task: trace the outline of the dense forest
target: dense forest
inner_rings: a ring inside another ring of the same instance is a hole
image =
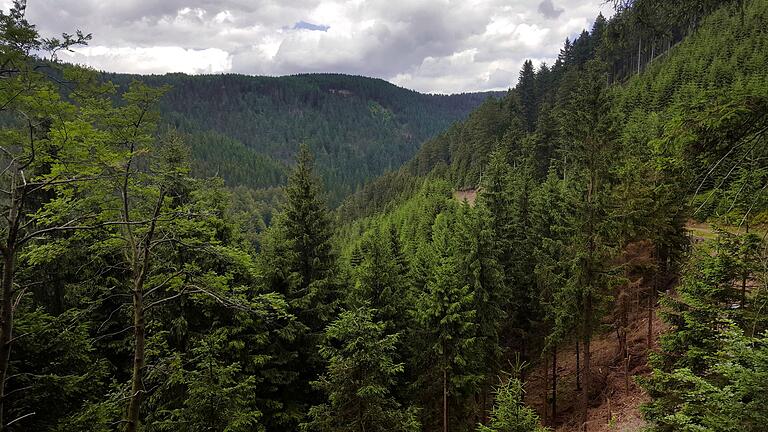
[[[768,246],[768,2],[760,0],[615,1],[616,13],[565,43],[554,65],[524,63],[517,85],[501,97],[484,100],[465,120],[453,124],[480,96],[431,97],[398,90],[382,81],[326,75],[269,78],[108,75],[53,62],[57,52],[90,42],[82,32],[46,39],[25,19],[23,0],[0,14],[0,182],[2,278],[0,282],[0,431],[481,431],[612,430],[614,419],[595,416],[595,407],[612,396],[605,369],[612,369],[644,395],[642,428],[654,431],[763,431],[768,423]],[[334,210],[328,203],[378,171],[398,167],[416,143],[442,129],[402,166],[368,183]],[[370,129],[361,137],[354,112],[375,113],[399,126]],[[257,113],[266,105],[281,113],[283,136],[270,136]],[[381,154],[379,144],[406,130],[411,135],[399,154]],[[610,364],[597,366],[596,339],[610,339]],[[565,353],[575,354],[575,381],[560,375]],[[255,216],[266,200],[277,209],[266,219]],[[543,377],[540,400],[532,401],[534,378]],[[293,118],[300,98],[315,109]],[[287,170],[285,187],[253,190],[280,180]],[[250,86],[272,89],[265,103]],[[647,327],[639,339],[630,332],[635,321]],[[358,164],[370,156],[365,172],[344,171]]]
[[[169,86],[158,106],[161,117],[160,127],[171,127],[188,135],[186,141],[192,150],[192,173],[198,177],[221,176],[227,186],[241,186],[258,189],[283,186],[287,177],[287,170],[302,143],[307,144],[313,152],[331,204],[337,203],[364,183],[388,170],[396,169],[415,154],[421,143],[463,118],[487,98],[500,95],[504,92],[488,92],[447,95],[428,95],[398,87],[380,79],[336,74],[307,74],[279,77],[261,77],[238,75],[217,75],[195,76],[172,74],[147,76],[104,73],[104,79],[117,84],[121,93],[137,79],[153,87]]]

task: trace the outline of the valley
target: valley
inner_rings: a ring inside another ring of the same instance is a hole
[[[309,62],[319,48],[344,71],[377,66],[395,81],[464,84],[441,69],[464,66],[469,82],[493,89],[501,70],[487,71],[488,56],[514,55],[563,24],[580,26],[573,10],[545,0],[534,12],[480,18],[481,2],[458,14],[465,26],[450,26],[442,10],[464,6],[424,3],[397,17],[404,5],[322,2],[312,11],[330,21],[307,22],[298,4],[230,5],[234,12],[163,3],[156,12],[142,1],[113,7],[115,35],[131,41],[117,16],[134,17],[131,25],[156,29],[127,49],[98,45],[82,30],[52,38],[28,18],[25,0],[2,6],[0,17],[0,432],[295,432],[458,432],[637,431],[762,432],[768,422],[768,6],[765,0],[608,1],[583,30],[568,36],[548,63],[525,59],[506,90],[439,95],[411,91],[381,79],[336,72],[260,76],[193,69],[196,73],[127,74],[63,62],[60,54],[89,59],[111,52],[112,70],[129,70],[131,55],[149,59],[156,50],[200,63],[223,53],[225,70],[238,70],[244,51],[277,70],[325,70]],[[192,39],[194,27],[223,48],[144,46],[178,31]],[[379,47],[393,41],[410,46],[385,61],[361,54],[371,36]],[[416,21],[416,46],[394,34]],[[80,16],[66,10],[36,15],[47,22]],[[376,20],[344,25],[340,19],[369,13],[381,14]],[[509,50],[481,50],[507,35]],[[274,28],[242,21],[276,18]],[[256,41],[241,45],[246,30]]]

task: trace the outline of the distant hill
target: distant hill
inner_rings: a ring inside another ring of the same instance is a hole
[[[768,38],[763,26],[768,9],[765,2],[756,2],[741,10],[744,3],[713,2],[708,9],[678,9],[681,14],[700,14],[700,28],[680,24],[675,19],[666,24],[667,39],[643,46],[639,70],[637,53],[638,41],[647,36],[628,29],[635,9],[628,9],[608,21],[597,20],[593,29],[566,43],[556,61],[549,67],[522,69],[519,83],[502,98],[486,101],[461,121],[425,142],[412,158],[398,170],[389,171],[369,183],[347,199],[340,207],[343,219],[348,220],[392,210],[419,190],[425,181],[438,178],[448,181],[456,191],[478,188],[493,149],[504,146],[513,164],[520,164],[526,154],[534,161],[537,180],[543,180],[550,166],[557,168],[559,161],[566,159],[571,138],[560,120],[576,83],[574,79],[588,60],[594,57],[605,63],[615,105],[627,130],[652,130],[655,135],[702,110],[698,105],[721,98],[719,110],[738,103],[726,98],[744,98],[741,115],[754,111],[755,118],[744,120],[735,114],[729,121],[744,121],[743,134],[760,124],[768,77]],[[727,160],[728,154],[708,155],[706,148],[721,148],[722,144],[706,143],[691,147],[687,156],[698,179],[705,178],[718,167],[726,180],[730,166],[716,161]],[[716,210],[712,199],[708,206],[700,204],[699,216],[704,217]],[[707,193],[697,199],[708,200],[709,189],[718,183],[700,183]],[[532,122],[527,116],[534,112]]]
[[[201,75],[172,74],[147,76],[109,73],[104,77],[124,87],[136,78],[152,85],[170,85],[171,89],[161,105],[164,121],[189,134],[188,140],[192,146],[195,172],[201,175],[221,175],[228,185],[261,188],[283,184],[286,168],[302,142],[307,143],[315,154],[332,203],[338,202],[364,182],[401,165],[415,154],[422,143],[461,119],[491,96],[502,97],[507,92],[490,92],[449,95],[430,95],[402,88],[380,79],[336,74],[307,74],[279,77],[233,75]]]

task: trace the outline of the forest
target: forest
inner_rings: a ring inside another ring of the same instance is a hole
[[[90,43],[92,35],[79,31],[48,39],[25,16],[26,1],[0,12],[0,256],[0,431],[93,431],[512,432],[642,430],[655,431],[764,431],[768,420],[768,2],[762,0],[615,0],[612,18],[599,17],[574,40],[566,40],[553,65],[524,63],[516,85],[502,95],[424,96],[374,80],[322,74],[279,78],[172,75],[149,77],[109,74],[57,62],[56,53]],[[290,113],[305,96],[318,108],[267,129],[258,109]],[[361,113],[372,113],[399,126],[369,129],[361,138]],[[346,106],[329,90],[340,82],[360,98]],[[277,95],[267,102],[248,88],[261,86]],[[221,106],[200,107],[197,93]],[[407,129],[407,144],[390,139]],[[625,422],[628,411],[637,409],[636,423]],[[360,173],[358,156],[372,161]],[[319,141],[299,143],[310,133]]]
[[[414,155],[421,143],[464,117],[488,97],[501,96],[504,92],[485,92],[445,95],[424,94],[398,87],[380,79],[337,74],[305,74],[280,77],[266,77],[235,75],[198,75],[172,74],[147,76],[105,73],[103,79],[118,85],[118,94],[124,92],[135,79],[154,87],[167,86],[168,90],[156,108],[161,113],[160,128],[171,128],[187,135],[185,141],[192,151],[192,174],[201,177],[220,176],[229,187],[243,186],[260,191],[284,185],[288,171],[302,143],[308,145],[316,158],[318,174],[323,181],[330,205],[334,205],[363,184],[388,170],[396,169]]]

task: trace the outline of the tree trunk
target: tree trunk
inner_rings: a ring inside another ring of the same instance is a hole
[[[447,368],[444,368],[443,371],[443,432],[448,432],[448,397],[447,374]]]
[[[576,350],[575,348],[576,354],[576,390],[579,391],[581,390],[580,364],[580,347],[579,340],[577,337],[576,344]]]
[[[134,330],[134,354],[131,392],[127,420],[126,432],[136,432],[138,428],[140,408],[144,393],[143,382],[143,370],[145,362],[145,338],[144,287],[145,280],[151,266],[151,247],[165,195],[165,191],[161,189],[148,230],[143,240],[143,244],[138,249],[134,248],[133,269],[134,267],[133,288]],[[130,214],[126,210],[126,215]]]
[[[629,395],[629,382],[630,384],[629,375],[629,371],[630,357],[627,353],[627,355],[624,360],[624,364],[625,384],[625,393]]]
[[[584,322],[583,343],[582,343],[584,352],[583,385],[581,397],[582,401],[581,414],[581,422],[583,432],[587,432],[587,423],[590,385],[591,383],[590,368],[591,356],[590,352],[591,328],[589,321],[592,316],[592,297],[590,293],[586,295],[584,307]]]
[[[549,358],[545,352],[544,357],[544,382],[543,405],[544,412],[543,417],[543,421],[546,425],[546,423],[551,423],[550,413],[549,409],[550,405],[549,394]]]
[[[13,304],[12,300],[13,288],[14,260],[15,250],[5,248],[3,256],[2,291],[2,302],[0,305],[0,410],[0,431],[5,431],[5,419],[4,415],[5,405],[5,383],[7,375],[10,358],[13,324]]]
[[[143,394],[143,377],[145,342],[145,326],[143,294],[143,286],[139,286],[138,280],[134,287],[133,299],[134,317],[134,353],[130,402],[128,412],[127,425],[126,432],[137,432],[139,417],[139,412]]]
[[[557,348],[556,344],[553,348],[552,363],[552,420],[552,426],[555,426],[556,422],[557,412],[556,408],[557,396],[557,378],[558,380],[557,371]]]
[[[650,351],[653,347],[653,319],[654,315],[653,310],[655,302],[655,292],[656,290],[655,283],[653,283],[651,289],[650,295],[648,301],[648,307],[647,314],[648,312],[647,320],[648,318],[647,341],[647,349]]]
[[[11,351],[14,313],[13,297],[13,288],[20,220],[24,205],[26,193],[25,188],[17,189],[16,175],[11,180],[11,186],[10,208],[6,217],[8,222],[8,232],[5,244],[2,248],[3,266],[1,286],[2,298],[0,305],[0,432],[5,431],[5,399],[6,395],[5,390]]]

